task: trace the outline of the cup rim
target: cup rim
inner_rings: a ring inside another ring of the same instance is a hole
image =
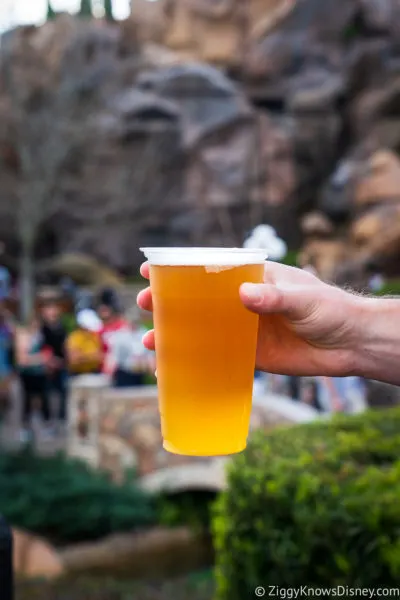
[[[240,266],[264,263],[268,256],[267,250],[263,249],[238,248],[184,247],[141,247],[140,251],[144,253],[150,264],[169,266]]]
[[[214,252],[218,253],[222,252],[231,253],[248,254],[246,253],[252,254],[257,253],[264,254],[268,251],[266,249],[252,248],[244,248],[234,247],[230,248],[222,247],[192,247],[140,247],[139,250],[144,253],[146,252],[163,253],[169,253],[174,252],[181,253],[194,252],[198,253],[203,252]]]

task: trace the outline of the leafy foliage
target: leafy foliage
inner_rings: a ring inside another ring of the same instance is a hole
[[[104,0],[104,6],[105,16],[107,20],[112,21],[113,19],[113,1],[111,0]]]
[[[93,17],[92,6],[91,0],[81,0],[79,14],[80,17],[90,18]]]
[[[323,586],[348,585],[362,587],[397,584],[400,576],[400,425],[400,408],[385,411],[369,412],[355,417],[341,416],[332,421],[276,430],[267,436],[260,431],[255,435],[246,452],[236,458],[229,471],[229,490],[218,499],[214,527],[216,544],[218,593],[220,599],[238,600],[253,597],[256,586],[270,584],[286,586]]]
[[[396,296],[400,295],[400,279],[397,279],[393,278],[395,279],[390,279],[386,282],[385,282],[380,291],[375,294],[379,296],[391,295]]]
[[[17,453],[4,453],[0,455],[0,511],[11,524],[49,538],[56,542],[68,542],[95,539],[117,531],[124,531],[153,524],[156,517],[153,502],[131,481],[121,485],[113,484],[104,473],[92,470],[80,461],[67,459],[61,455],[41,459],[27,451]]]
[[[290,266],[298,266],[298,253],[297,251],[289,250],[284,258],[280,262],[283,264]]]
[[[216,497],[215,492],[197,491],[188,491],[173,495],[168,495],[160,496],[157,500],[157,519],[160,524],[170,527],[186,525],[196,531],[203,532],[211,532],[211,526],[212,507]]]
[[[55,18],[57,13],[54,10],[52,6],[51,0],[48,0],[47,5],[47,15],[46,19],[47,21],[51,20]]]

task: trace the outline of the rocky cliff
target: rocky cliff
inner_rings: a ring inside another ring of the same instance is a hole
[[[0,235],[15,253],[22,240],[33,236],[38,258],[61,252],[86,252],[127,273],[135,269],[140,259],[137,248],[142,244],[241,244],[247,231],[260,222],[271,222],[294,249],[305,239],[301,260],[314,265],[324,277],[336,280],[356,278],[374,263],[388,272],[398,271],[400,248],[400,164],[396,155],[400,147],[400,51],[397,40],[400,27],[400,5],[397,0],[302,0],[295,3],[251,0],[247,15],[240,12],[239,3],[229,0],[217,6],[204,0],[161,0],[152,14],[137,11],[138,17],[122,23],[80,21],[65,14],[39,28],[21,28],[5,34],[1,47],[0,118]]]

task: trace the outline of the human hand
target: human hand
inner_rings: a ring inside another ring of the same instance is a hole
[[[356,359],[357,349],[361,337],[360,330],[363,319],[363,298],[323,282],[311,273],[296,268],[270,262],[266,264],[263,284],[242,284],[240,291],[241,299],[247,308],[260,315],[256,363],[258,368],[272,373],[305,376],[321,375],[338,376],[351,375],[356,368]]]
[[[260,316],[256,363],[258,369],[273,373],[291,375],[321,375],[340,376],[353,374],[356,370],[356,357],[360,343],[362,327],[365,320],[363,310],[365,299],[323,282],[312,274],[299,269],[270,262],[266,264],[263,284],[243,284],[239,293],[245,306]],[[149,287],[138,294],[138,305],[145,310],[152,311],[152,299]],[[155,349],[154,331],[150,331],[143,338],[144,345],[149,349]],[[145,262],[141,268],[142,277],[149,278],[149,265]]]

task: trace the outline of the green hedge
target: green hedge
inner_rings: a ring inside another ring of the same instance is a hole
[[[199,491],[185,491],[174,494],[162,494],[156,499],[157,519],[158,523],[167,527],[175,527],[184,525],[190,527],[193,531],[205,533],[211,533],[212,508],[217,496],[215,492],[197,490]]]
[[[131,481],[123,485],[117,485],[111,482],[105,474],[91,469],[80,461],[68,459],[61,455],[41,459],[27,451],[16,453],[0,453],[0,511],[9,521],[13,525],[47,537],[59,543],[96,539],[116,531],[125,531],[153,524],[156,520],[156,510],[153,502]]]
[[[385,282],[381,290],[377,291],[375,295],[382,296],[389,295],[393,296],[397,296],[400,295],[400,279],[396,278],[398,279],[390,279],[386,281]]]
[[[216,547],[218,598],[225,600],[243,600],[253,597],[256,586],[325,586],[346,585],[354,587],[365,587],[397,585],[400,580],[400,408],[367,413],[354,417],[338,417],[332,421],[276,430],[268,435],[258,432],[245,452],[234,460],[229,471],[229,488],[217,502],[214,529]]]

